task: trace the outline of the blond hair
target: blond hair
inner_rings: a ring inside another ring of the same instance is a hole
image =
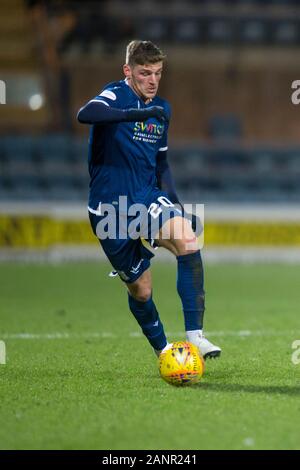
[[[160,48],[158,47],[150,41],[134,40],[127,45],[126,52],[126,64],[131,66],[138,65],[152,64],[163,61],[166,57]]]

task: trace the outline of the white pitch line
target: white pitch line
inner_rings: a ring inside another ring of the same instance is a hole
[[[49,333],[0,333],[0,340],[12,340],[16,339],[27,340],[41,340],[64,339],[115,339],[127,337],[132,338],[139,338],[143,337],[142,332],[136,331],[134,332],[130,332],[125,335],[121,334],[118,335],[114,333],[108,332],[72,333],[63,333],[59,332]],[[288,330],[284,331],[268,330],[241,330],[237,331],[209,331],[205,333],[207,337],[214,336],[222,337],[231,336],[242,337],[244,338],[254,336],[298,336],[300,339],[300,330]],[[178,332],[166,332],[166,336],[179,337],[184,337],[185,333],[183,330]]]

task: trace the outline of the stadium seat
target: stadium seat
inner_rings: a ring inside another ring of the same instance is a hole
[[[49,159],[53,160],[54,159],[60,160],[64,159],[68,160],[71,159],[71,141],[68,135],[60,135],[54,134],[56,135],[52,135],[44,136],[43,138],[38,140],[37,147],[37,151],[41,160]]]
[[[269,21],[261,17],[256,18],[244,18],[240,20],[238,27],[238,41],[242,44],[246,44],[253,45],[257,44],[261,45],[269,43],[270,35],[269,31],[270,29]]]
[[[218,114],[213,116],[210,120],[208,125],[209,127],[208,131],[211,138],[215,140],[224,141],[230,141],[238,139],[242,137],[242,125],[241,121],[238,116],[232,113],[228,113],[226,114]]]
[[[300,201],[300,188],[298,183],[300,175],[300,146],[276,148],[266,145],[261,145],[246,149],[240,146],[236,138],[242,134],[241,123],[238,117],[230,113],[225,115],[216,115],[212,121],[212,135],[216,137],[211,145],[186,146],[170,148],[169,155],[170,165],[175,178],[178,195],[185,201],[221,201],[233,202],[237,200],[242,202],[277,201]],[[38,137],[9,137],[0,140],[0,201],[78,201],[86,203],[89,181],[87,163],[87,139],[54,136]],[[40,158],[35,158],[35,152],[40,152]]]
[[[204,28],[203,19],[202,21],[198,18],[183,18],[175,21],[172,28],[172,37],[175,42],[182,44],[182,43],[186,44],[190,44],[202,42],[204,39]]]
[[[207,25],[207,42],[222,44],[222,45],[231,44],[234,42],[235,36],[234,21],[227,17],[213,17],[208,20]]]
[[[280,45],[294,45],[299,44],[300,37],[299,32],[300,23],[294,20],[281,20],[274,23],[273,26],[272,38],[274,43]]]
[[[79,162],[83,162],[86,164],[88,152],[88,143],[87,139],[77,139],[79,138],[72,140],[71,144],[70,145],[70,155],[72,160]]]
[[[140,37],[145,37],[149,40],[156,42],[162,42],[167,40],[170,36],[170,22],[168,18],[160,17],[149,17],[142,20],[139,18],[136,23],[137,35]]]
[[[35,141],[34,137],[24,136],[17,137],[15,136],[8,136],[3,138],[3,148],[6,160],[10,159],[26,161],[29,161],[33,159],[35,148]]]

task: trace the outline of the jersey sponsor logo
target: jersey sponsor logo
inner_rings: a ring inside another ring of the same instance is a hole
[[[164,131],[164,125],[162,124],[158,124],[141,122],[137,122],[135,123],[134,132],[146,132],[149,134],[151,134],[162,135]]]
[[[134,131],[133,140],[148,143],[155,144],[161,139],[162,139],[164,131],[164,125],[160,124],[148,123],[140,122],[136,122],[134,126]]]
[[[99,96],[105,97],[113,101],[115,101],[117,98],[116,94],[113,92],[109,90],[104,90]]]

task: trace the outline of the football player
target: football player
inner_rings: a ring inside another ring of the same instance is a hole
[[[90,188],[88,208],[91,226],[113,268],[127,287],[129,307],[152,347],[158,355],[168,344],[160,318],[153,299],[150,266],[150,260],[153,255],[144,245],[140,236],[120,236],[120,226],[125,223],[127,229],[132,220],[120,202],[120,197],[126,197],[127,207],[139,204],[147,209],[142,225],[147,227],[144,236],[151,244],[167,249],[177,257],[177,291],[181,299],[187,340],[195,344],[204,358],[220,356],[221,349],[207,340],[203,334],[203,321],[205,301],[202,261],[196,235],[188,219],[180,208],[167,158],[167,138],[171,112],[169,103],[157,96],[159,84],[162,74],[165,57],[161,50],[150,41],[135,40],[129,43],[126,50],[126,60],[123,69],[125,79],[106,85],[99,94],[84,105],[78,112],[78,122],[91,125],[89,145],[89,158]],[[105,237],[100,229],[101,223],[106,223],[108,204],[114,208],[116,233]],[[197,218],[193,216],[194,226]]]

